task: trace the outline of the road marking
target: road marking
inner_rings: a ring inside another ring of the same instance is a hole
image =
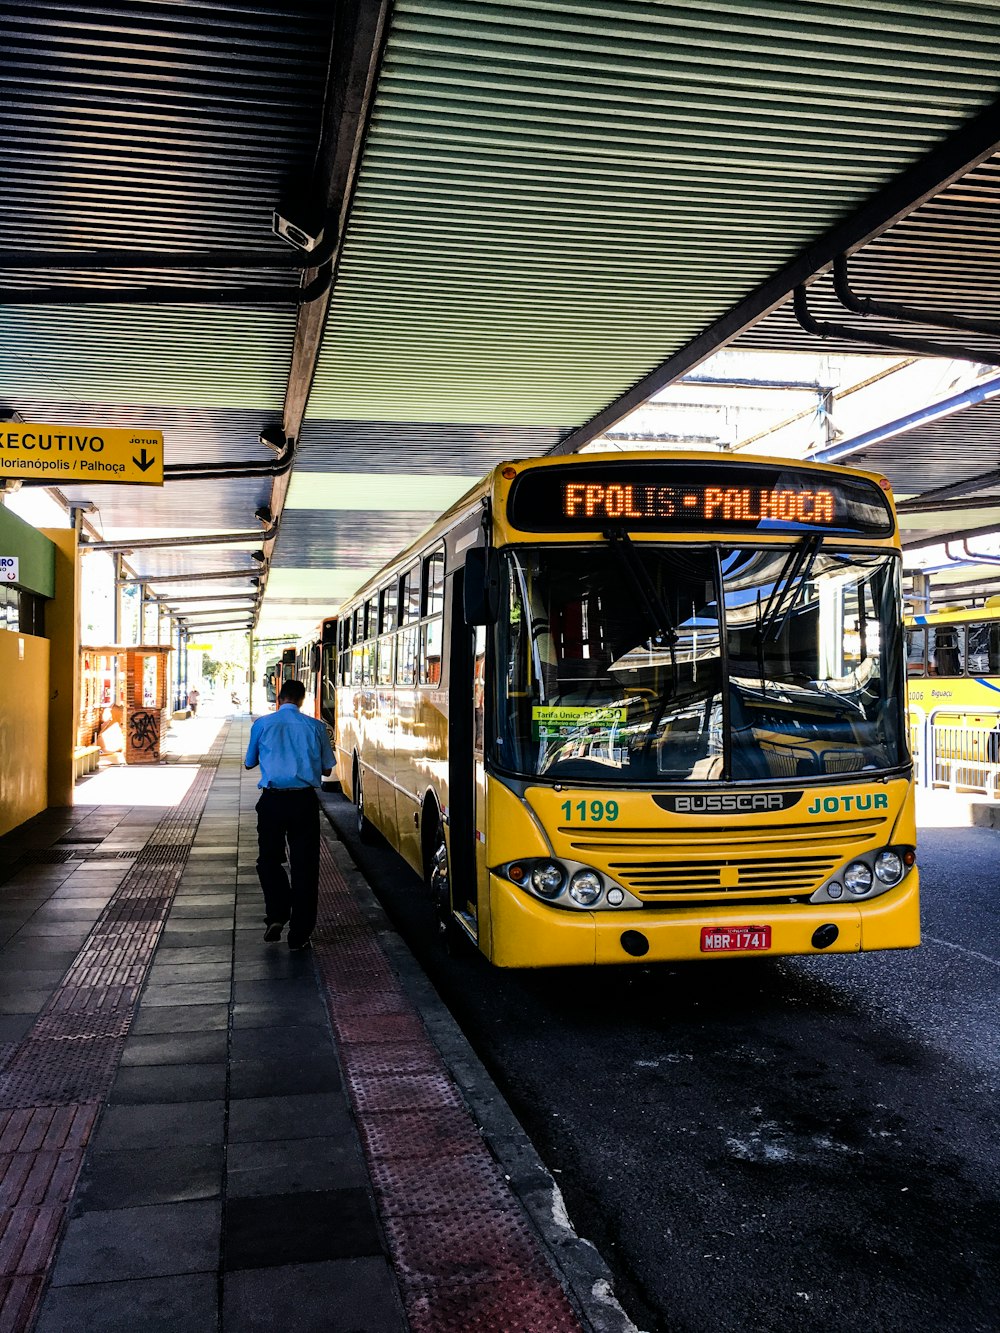
[[[1000,968],[1000,960],[991,957],[957,944],[931,936],[926,935],[922,938],[932,943],[941,945],[969,955],[994,966]]]

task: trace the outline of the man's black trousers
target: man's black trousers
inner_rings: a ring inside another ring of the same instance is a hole
[[[309,938],[315,926],[317,912],[319,850],[319,821],[317,796],[313,787],[288,790],[269,788],[261,791],[256,807],[259,855],[256,866],[264,897],[267,924],[289,922],[288,940],[292,943],[300,943]],[[285,871],[286,843],[290,870],[290,883]]]

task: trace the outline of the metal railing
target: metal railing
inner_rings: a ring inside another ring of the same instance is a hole
[[[993,721],[968,725],[958,710],[937,709],[925,717],[917,712],[910,718],[910,737],[917,779],[922,785],[1000,801],[1000,709],[987,714]],[[984,718],[983,710],[977,710],[977,719]]]

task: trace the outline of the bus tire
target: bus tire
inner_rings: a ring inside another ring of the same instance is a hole
[[[375,841],[376,830],[365,814],[365,809],[360,764],[355,760],[353,780],[353,793],[356,816],[356,822],[357,836],[362,843],[369,845]]]
[[[452,901],[450,860],[443,822],[439,818],[435,821],[433,833],[428,845],[429,849],[427,865],[427,883],[437,916],[439,935],[449,955],[455,955],[463,948],[467,940],[465,933],[455,918]]]

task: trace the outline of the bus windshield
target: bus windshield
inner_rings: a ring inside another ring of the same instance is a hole
[[[899,558],[890,554],[843,551],[812,535],[767,547],[610,542],[605,544],[518,546],[503,550],[502,603],[494,641],[497,722],[491,758],[498,768],[517,775],[623,784],[780,780],[888,770],[906,762]]]

